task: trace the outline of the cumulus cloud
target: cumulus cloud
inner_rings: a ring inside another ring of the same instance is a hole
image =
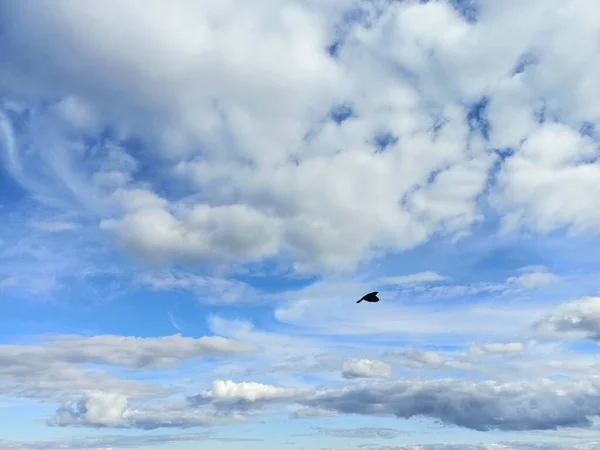
[[[289,402],[298,397],[306,393],[301,390],[290,388],[285,388],[252,382],[243,382],[237,383],[230,380],[214,380],[210,389],[190,398],[190,401],[195,404],[211,404],[218,407],[229,408],[251,409],[260,407],[270,403],[276,403]]]
[[[455,425],[479,431],[494,430],[514,431],[537,430],[553,430],[566,427],[591,427],[594,417],[600,415],[598,404],[600,389],[597,376],[560,381],[546,379],[514,382],[476,381],[461,379],[419,380],[411,379],[375,383],[352,387],[321,389],[316,391],[277,387],[251,382],[236,383],[229,381],[215,380],[211,389],[189,398],[191,405],[179,410],[180,418],[169,415],[174,409],[156,409],[152,411],[125,409],[125,400],[108,404],[106,396],[86,397],[74,407],[60,409],[57,416],[65,425],[80,422],[95,426],[118,424],[124,419],[129,426],[150,428],[169,426],[179,427],[224,424],[245,420],[235,411],[258,411],[268,405],[302,405],[308,408],[341,414],[388,415],[406,419],[422,416],[437,420],[448,425]],[[210,407],[216,410],[195,410],[196,407]],[[214,411],[225,411],[225,416],[215,415]]]
[[[219,206],[197,205],[191,209],[182,211],[184,220],[164,208],[153,206],[139,208],[119,220],[106,220],[101,222],[101,228],[115,231],[119,240],[129,249],[144,259],[156,263],[162,263],[179,259],[183,261],[206,260],[242,261],[247,262],[273,256],[278,252],[280,244],[277,219],[273,219],[244,205]]]
[[[41,358],[32,358],[29,352],[20,367],[13,362],[3,365],[2,375],[18,382],[19,389],[27,396],[34,396],[33,392],[44,392],[45,398],[56,398],[61,391],[65,401],[48,423],[57,426],[101,427],[150,429],[159,428],[181,428],[226,425],[245,422],[248,414],[265,414],[278,408],[293,408],[291,417],[302,418],[349,414],[378,415],[393,415],[404,418],[424,416],[446,423],[478,430],[539,430],[566,427],[589,427],[593,417],[600,414],[597,407],[599,387],[597,378],[591,377],[560,381],[532,380],[515,382],[471,381],[463,378],[438,380],[412,379],[370,383],[352,387],[329,388],[285,387],[250,381],[238,382],[216,379],[209,389],[188,397],[186,401],[166,401],[160,398],[168,394],[159,387],[147,383],[112,378],[107,374],[87,372],[73,364],[98,361],[95,357],[73,355],[66,344],[63,356],[50,366]],[[417,368],[469,370],[470,366],[466,355],[450,358],[439,353],[412,348],[400,352],[384,353],[385,360],[391,364]],[[390,376],[390,366],[382,361],[356,359],[347,361],[345,371],[353,377]],[[503,354],[519,350],[520,345],[508,344],[479,344],[479,352]],[[134,357],[121,355],[103,359],[102,363],[138,366]],[[48,354],[53,347],[62,348],[61,340],[51,341]],[[153,402],[139,401],[154,398]]]
[[[528,382],[516,382],[502,383],[491,381],[478,382],[460,379],[426,380],[403,380],[356,387],[325,390],[302,402],[308,405],[333,410],[343,414],[394,415],[400,418],[408,418],[422,416],[433,418],[445,423],[480,431],[493,430],[541,430],[572,426],[587,427],[591,425],[591,418],[600,414],[598,403],[600,392],[597,378],[562,381],[539,380]]]
[[[360,378],[387,378],[391,376],[392,370],[390,366],[382,361],[365,359],[359,359],[357,360],[351,360],[344,363],[342,370],[342,376],[347,379]]]
[[[588,339],[596,342],[600,342],[600,298],[596,297],[587,297],[560,305],[544,317],[535,323],[531,329],[526,335],[542,339]]]
[[[600,217],[595,211],[590,211],[584,198],[592,194],[596,188],[593,181],[600,176],[600,167],[595,163],[596,147],[592,140],[566,125],[549,123],[540,126],[522,145],[517,154],[506,162],[499,179],[504,204],[508,205],[507,226],[523,226],[536,231],[547,232],[565,227],[574,232],[592,230],[598,226]]]
[[[593,141],[579,130],[582,121],[595,124],[600,115],[583,92],[595,85],[594,45],[578,46],[577,58],[557,42],[594,42],[595,25],[586,19],[598,12],[593,2],[534,1],[527,4],[480,2],[476,21],[469,21],[448,2],[387,2],[353,5],[357,24],[348,24],[347,7],[333,2],[287,1],[275,7],[264,1],[242,11],[230,1],[217,7],[178,1],[167,7],[155,1],[150,4],[132,3],[107,2],[102,8],[66,1],[37,15],[27,5],[3,5],[5,66],[0,83],[16,96],[26,93],[34,104],[3,104],[3,156],[12,175],[43,199],[63,206],[74,202],[94,213],[125,247],[144,260],[155,262],[223,261],[246,262],[285,255],[298,271],[350,270],[382,249],[399,251],[420,244],[437,234],[461,236],[484,217],[486,199],[502,214],[505,226],[545,232],[567,227],[573,231],[595,231],[599,218],[589,201],[597,177]],[[137,177],[140,167],[127,143],[129,138],[141,139],[151,152],[135,156],[166,168],[157,185]],[[115,192],[154,198],[151,202],[116,201]],[[115,130],[98,148],[82,137],[98,137],[108,128]],[[29,110],[25,133],[13,133],[19,117]],[[537,119],[541,105],[555,121]],[[52,98],[51,108],[35,107]],[[556,11],[562,11],[572,20],[566,23]],[[540,104],[539,99],[554,99],[550,106]],[[577,67],[574,75],[563,67]],[[574,88],[565,90],[559,80]],[[501,155],[493,149],[510,149]],[[136,27],[127,18],[136,16]]]
[[[437,420],[443,423],[483,431],[496,429],[505,431],[550,430],[572,427],[586,428],[592,426],[594,417],[600,415],[598,404],[600,388],[598,378],[594,376],[560,381],[546,379],[507,382],[448,379],[427,380],[409,379],[374,383],[352,387],[324,388],[315,391],[276,387],[252,382],[214,381],[211,389],[189,399],[192,406],[209,406],[235,414],[235,410],[258,410],[268,405],[300,405],[310,409],[341,414],[388,415],[406,419],[422,416]],[[295,417],[307,417],[300,414]]]
[[[526,267],[522,269],[523,274],[516,277],[510,277],[507,281],[507,283],[514,284],[526,289],[533,289],[547,286],[557,282],[560,278],[556,275],[550,272],[544,267]]]
[[[92,392],[82,398],[74,404],[69,404],[62,407],[57,411],[56,424],[61,426],[70,425],[102,426],[119,427],[125,424],[124,416],[128,405],[126,397],[122,395],[100,392]]]
[[[229,425],[245,422],[245,417],[235,412],[216,414],[215,408],[190,408],[188,403],[160,401],[138,406],[130,405],[127,397],[123,395],[106,393],[101,391],[90,391],[76,399],[67,400],[47,421],[48,425],[61,427],[124,428],[134,428],[148,430],[160,428],[180,428],[207,427],[219,425]]]

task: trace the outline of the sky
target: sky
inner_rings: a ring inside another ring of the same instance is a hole
[[[108,449],[185,450],[204,448],[219,450],[591,450],[600,448],[600,267],[596,250],[600,245],[600,132],[600,3],[596,0],[349,0],[159,1],[0,0],[0,424],[0,448],[8,450]],[[379,291],[380,303],[355,302],[369,291]]]

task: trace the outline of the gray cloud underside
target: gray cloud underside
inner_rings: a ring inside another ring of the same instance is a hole
[[[544,317],[537,321],[532,328],[526,335],[541,339],[556,340],[585,339],[600,343],[600,297],[587,297],[562,304],[557,307]]]
[[[214,408],[214,414],[222,412],[232,421],[243,421],[246,412],[263,413],[271,407],[298,404],[317,410],[349,414],[395,416],[399,418],[428,417],[449,425],[455,425],[479,431],[494,430],[514,431],[537,430],[550,430],[568,427],[591,427],[593,417],[600,415],[600,380],[596,377],[563,381],[543,380],[501,383],[492,381],[479,382],[460,379],[426,380],[403,380],[368,384],[353,387],[319,390],[313,392],[265,385],[258,383],[241,383],[214,381],[212,389],[191,398],[191,404],[181,406],[181,413],[189,411],[192,415],[197,408]],[[141,426],[143,411],[128,409],[126,399],[122,397],[120,407],[115,409],[115,400],[106,396],[98,396],[85,399],[84,404],[94,407],[70,409],[62,424],[67,425],[81,421],[88,426]],[[178,426],[161,419],[161,411],[158,407],[153,415],[156,426]],[[204,419],[209,424],[210,412]]]
[[[572,426],[586,427],[591,425],[591,418],[600,414],[600,381],[596,378],[583,380],[559,382],[546,380],[517,383],[480,382],[461,380],[397,381],[353,388],[325,391],[303,402],[311,406],[346,413],[374,415],[394,415],[400,418],[424,416],[440,420],[441,422],[482,431],[494,429],[503,430],[541,430]]]
[[[501,430],[546,430],[564,427],[589,427],[594,416],[600,415],[600,381],[597,377],[578,380],[562,381],[544,380],[502,383],[492,381],[478,382],[458,379],[436,380],[407,380],[368,384],[363,386],[318,391],[311,395],[296,391],[258,385],[254,386],[231,383],[228,391],[212,392],[213,405],[217,406],[226,399],[237,401],[241,398],[245,399],[244,408],[250,408],[254,397],[257,409],[265,399],[277,402],[297,403],[322,410],[335,411],[342,414],[391,415],[406,419],[421,416],[436,419],[446,424],[456,425],[480,431],[496,429]],[[232,402],[225,402],[226,409],[232,406]]]

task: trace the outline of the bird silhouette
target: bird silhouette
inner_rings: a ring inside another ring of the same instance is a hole
[[[364,301],[371,302],[379,302],[380,300],[377,296],[378,292],[376,291],[374,292],[372,292],[365,295],[359,300],[355,303],[359,303],[364,300]]]

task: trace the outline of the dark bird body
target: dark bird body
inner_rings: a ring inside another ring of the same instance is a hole
[[[372,292],[365,295],[359,300],[355,303],[359,303],[364,300],[364,301],[371,302],[379,302],[380,300],[377,296],[378,292],[376,291],[374,292]]]

